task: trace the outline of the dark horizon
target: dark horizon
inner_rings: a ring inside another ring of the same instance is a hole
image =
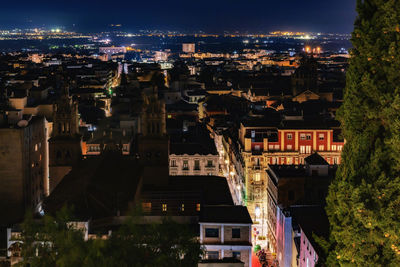
[[[165,30],[191,32],[200,31],[211,33],[219,33],[225,31],[234,31],[255,33],[279,30],[332,33],[350,33],[353,28],[353,23],[356,16],[355,7],[355,1],[343,0],[334,0],[324,1],[310,0],[306,2],[295,0],[288,0],[284,2],[276,2],[253,0],[245,1],[233,0],[229,1],[223,0],[218,1],[206,0],[199,2],[173,0],[169,1],[154,0],[151,5],[145,1],[140,2],[123,0],[116,2],[101,0],[94,2],[72,0],[67,3],[60,3],[56,1],[42,0],[36,1],[22,0],[17,3],[13,2],[3,3],[0,12],[0,29],[47,27],[58,27],[62,26],[69,30],[88,32],[109,30],[111,24],[122,24],[121,30],[129,31],[148,30]]]

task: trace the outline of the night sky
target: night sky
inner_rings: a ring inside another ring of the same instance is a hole
[[[118,0],[27,0],[2,1],[0,8],[0,28],[54,26],[66,26],[68,30],[87,31],[97,31],[106,29],[107,25],[114,24],[122,24],[124,30],[154,29],[169,30],[219,32],[226,30],[235,31],[264,32],[274,30],[296,30],[303,31],[348,33],[352,31],[355,15],[355,0],[196,0]]]

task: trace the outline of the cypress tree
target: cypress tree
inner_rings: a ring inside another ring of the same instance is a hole
[[[355,27],[352,37],[353,50],[351,52],[350,66],[347,73],[347,83],[344,95],[344,102],[337,115],[341,122],[346,143],[342,155],[342,161],[335,180],[331,186],[327,201],[327,211],[331,226],[331,240],[333,245],[328,258],[328,265],[361,266],[400,266],[400,4],[399,0],[357,0],[358,17],[355,22]]]

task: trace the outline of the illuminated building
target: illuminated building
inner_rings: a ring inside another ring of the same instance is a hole
[[[240,260],[245,263],[244,266],[248,267],[252,266],[251,257],[252,250],[251,235],[252,221],[246,208],[242,206],[210,206],[205,208],[201,215],[199,220],[200,228],[200,243],[204,246],[206,251],[205,255],[205,259],[222,259],[225,257],[233,257]]]
[[[182,175],[219,176],[219,155],[215,147],[214,141],[210,138],[207,129],[200,126],[194,127],[190,127],[186,133],[180,133],[183,137],[178,140],[173,140],[170,144],[169,161],[170,163],[169,170],[170,175]],[[170,138],[174,139],[178,138]]]
[[[168,51],[155,51],[154,60],[155,62],[159,62],[168,61],[169,53]]]
[[[195,44],[193,43],[185,43],[183,44],[182,45],[182,51],[185,53],[195,53]]]
[[[246,121],[241,123],[239,131],[239,137],[244,165],[244,170],[246,198],[247,206],[251,215],[260,234],[260,241],[268,239],[269,232],[267,226],[268,215],[270,204],[269,205],[268,192],[265,190],[268,186],[268,180],[266,175],[266,171],[270,165],[280,164],[281,165],[299,165],[304,164],[304,159],[317,151],[329,164],[340,164],[341,156],[341,151],[345,142],[340,139],[338,130],[334,127],[326,126],[317,122],[307,121],[284,121],[277,127],[272,126],[268,127],[266,123],[254,121]],[[273,244],[270,244],[269,249],[274,250]]]
[[[113,46],[109,47],[100,47],[98,52],[110,55],[119,54],[125,54],[127,51],[126,47],[116,47]]]
[[[268,229],[268,240],[271,246],[277,249],[278,259],[282,262],[283,246],[282,241],[285,237],[281,234],[285,226],[282,221],[283,220],[281,212],[293,206],[312,207],[323,207],[325,199],[328,193],[328,188],[335,176],[338,165],[329,165],[328,162],[317,153],[314,153],[306,158],[304,164],[300,165],[270,165],[266,172],[268,183],[268,217],[267,221]],[[304,255],[301,256],[303,261]]]

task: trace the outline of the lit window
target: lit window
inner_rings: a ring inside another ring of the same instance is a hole
[[[332,151],[336,151],[337,149],[336,145],[332,145]]]
[[[300,138],[301,140],[305,140],[306,139],[306,135],[304,134],[300,134]]]
[[[151,204],[150,202],[148,203],[142,203],[142,206],[143,212],[151,212]]]
[[[287,149],[288,151],[292,150],[292,145],[287,145]]]
[[[255,173],[254,177],[254,181],[257,182],[259,182],[261,180],[261,176],[260,173]]]
[[[275,150],[279,150],[279,145],[275,145]]]
[[[337,148],[338,151],[341,151],[343,146],[342,145],[338,145]]]
[[[38,150],[38,146],[37,143],[34,147],[34,150],[37,151]]]
[[[334,164],[338,164],[339,161],[337,157],[333,157]]]
[[[183,163],[183,170],[188,170],[189,169],[188,160],[184,160]]]
[[[162,211],[165,212],[167,211],[167,204],[162,204]]]
[[[320,134],[319,135],[319,140],[324,140],[325,139],[325,135],[322,133]]]
[[[201,206],[198,202],[196,205],[196,211],[198,211],[199,212],[201,208]]]
[[[306,146],[306,153],[309,154],[310,154],[312,150],[311,147],[312,146]]]
[[[319,145],[319,151],[324,151],[324,145]]]
[[[219,251],[207,251],[206,254],[206,259],[212,259],[216,260],[214,259],[219,259]]]
[[[181,206],[181,210],[183,213],[184,209],[184,204],[182,204]]]

